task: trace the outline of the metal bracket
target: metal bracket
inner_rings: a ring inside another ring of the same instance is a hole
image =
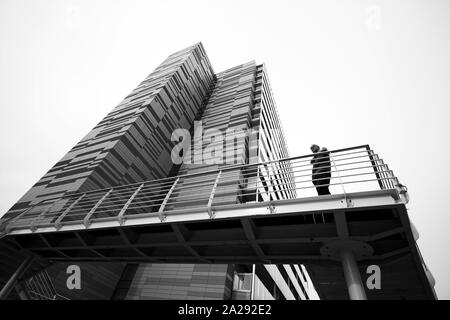
[[[367,243],[363,241],[355,240],[346,238],[348,239],[337,239],[326,242],[320,249],[320,254],[324,257],[331,260],[337,261],[341,260],[339,253],[341,249],[348,249],[352,251],[357,261],[366,259],[374,255],[374,250],[372,246]]]
[[[347,197],[346,197],[339,202],[341,202],[341,206],[344,208],[350,208],[354,206],[354,204],[352,200]]]
[[[207,212],[208,210],[208,214],[210,219],[214,219],[215,217],[215,211],[210,207],[208,207]]]
[[[167,218],[166,214],[165,214],[161,212],[160,214],[159,212],[159,218],[161,222],[165,222]]]
[[[395,186],[399,195],[400,199],[405,203],[408,204],[410,199],[408,192],[408,188],[404,185],[397,181],[399,180],[397,179]],[[390,171],[392,175],[393,175],[392,171]]]
[[[267,208],[268,212],[269,210],[269,214],[273,214],[276,213],[276,208],[271,202]]]

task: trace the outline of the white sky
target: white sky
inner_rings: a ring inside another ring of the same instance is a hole
[[[437,282],[436,290],[440,298],[450,299],[450,260],[448,256],[450,214],[447,202],[448,182],[450,82],[450,1],[392,1],[298,1],[229,1],[127,1],[0,0],[0,212],[5,212],[49,169],[139,83],[170,54],[202,40],[216,73],[252,59],[266,64],[291,155],[308,154],[311,142],[334,149],[368,143],[380,154],[410,191],[410,215],[421,235],[419,243],[422,253]]]

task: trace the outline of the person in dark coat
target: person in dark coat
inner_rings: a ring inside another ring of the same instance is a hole
[[[317,191],[318,195],[330,195],[329,187],[331,175],[331,170],[330,155],[326,147],[320,148],[318,145],[314,144],[311,146],[311,150],[314,154],[314,155],[311,161],[312,167],[312,181]]]

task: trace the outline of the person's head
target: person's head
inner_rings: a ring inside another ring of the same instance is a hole
[[[319,152],[320,148],[317,144],[312,144],[310,148],[313,153],[315,153]]]

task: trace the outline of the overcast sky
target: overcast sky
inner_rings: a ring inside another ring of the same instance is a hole
[[[450,1],[392,1],[298,1],[243,1],[166,1],[127,1],[0,0],[0,212],[5,212],[50,168],[138,84],[170,54],[202,40],[214,68],[218,72],[253,59],[266,65],[291,155],[309,154],[310,143],[318,143],[331,149],[368,144],[386,161],[410,192],[409,214],[422,236],[418,242],[425,260],[436,279],[438,297],[450,299],[450,261],[449,257],[450,215],[447,202],[449,179],[448,159],[449,155],[450,59]]]

